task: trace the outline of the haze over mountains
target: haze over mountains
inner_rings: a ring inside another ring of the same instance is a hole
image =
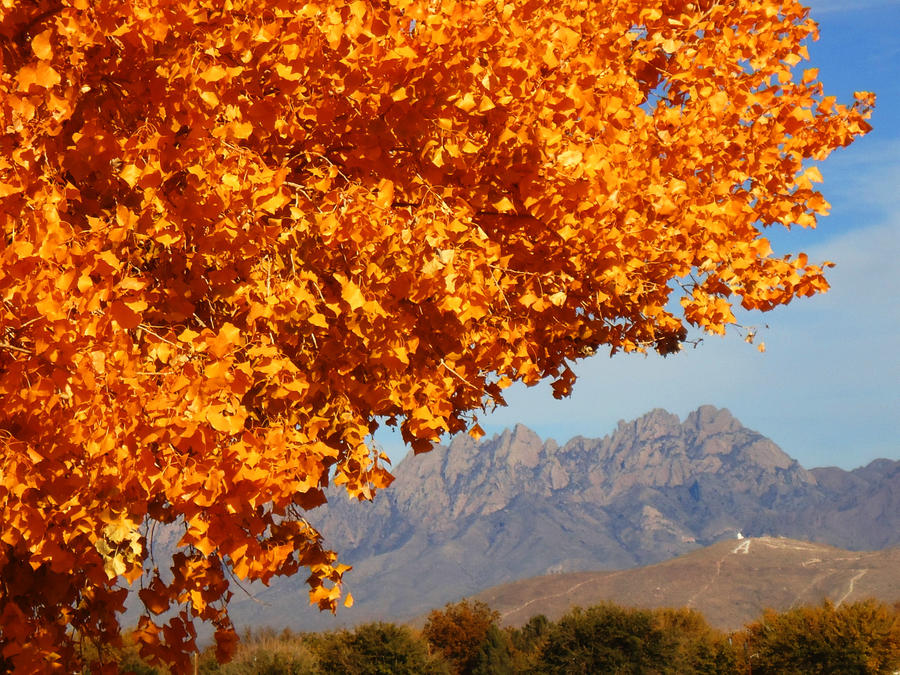
[[[760,433],[745,428],[727,411],[704,405],[682,421],[664,410],[655,410],[631,422],[621,422],[613,434],[601,439],[574,438],[562,445],[542,439],[522,425],[479,443],[464,435],[426,455],[406,457],[395,469],[396,482],[370,503],[351,503],[339,496],[309,516],[352,570],[346,584],[356,598],[356,607],[339,612],[337,620],[308,607],[302,575],[256,590],[254,600],[235,597],[231,613],[238,626],[264,624],[310,630],[376,618],[405,619],[498,584],[545,574],[594,570],[621,570],[660,562],[742,533],[746,537],[783,536],[859,551],[882,549],[900,544],[900,461],[879,460],[851,472],[835,468],[806,470]]]

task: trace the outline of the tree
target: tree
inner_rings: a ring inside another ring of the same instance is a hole
[[[466,675],[473,673],[481,657],[481,649],[492,628],[495,627],[501,616],[484,602],[465,599],[456,603],[449,603],[441,610],[431,610],[423,630],[423,635],[433,648],[442,654],[447,661],[454,667],[456,673]],[[492,656],[489,645],[484,656]]]
[[[670,673],[717,674],[729,674],[737,672],[736,653],[729,639],[718,631],[710,627],[703,615],[695,610],[686,608],[678,609],[664,609],[653,610],[653,626],[663,634],[663,658],[659,665],[660,672]]]
[[[319,658],[319,664],[322,672],[337,675],[446,675],[451,672],[448,666],[441,658],[429,655],[427,642],[407,627],[384,622],[374,622],[357,627],[353,632],[343,631],[329,634],[313,641],[313,648]]]
[[[745,630],[743,649],[748,671],[762,675],[770,673],[789,674],[886,674],[896,672],[900,665],[900,614],[874,599],[836,606],[827,601],[818,607],[801,607],[778,613],[771,610],[766,611],[762,619],[748,626]]]
[[[479,647],[472,670],[473,675],[511,675],[516,672],[513,661],[513,656],[508,635],[495,624],[491,624],[488,629]]]
[[[795,73],[816,26],[795,0],[626,0],[617,3],[477,0],[229,1],[0,0],[0,215],[3,231],[0,276],[0,657],[25,672],[78,664],[78,641],[115,642],[127,583],[137,584],[146,612],[135,635],[144,654],[185,670],[199,620],[213,624],[221,659],[233,652],[236,637],[226,609],[234,579],[265,582],[307,568],[311,603],[333,611],[341,597],[342,566],[304,516],[331,482],[366,500],[392,479],[369,435],[380,424],[397,425],[415,452],[427,451],[443,433],[478,432],[476,411],[501,403],[505,386],[552,378],[555,396],[567,395],[575,378],[569,364],[598,350],[676,352],[691,326],[722,334],[733,321],[732,304],[763,311],[827,289],[822,267],[800,256],[775,255],[763,233],[771,225],[811,227],[829,207],[813,184],[821,174],[805,160],[820,160],[866,131],[874,95],[860,92],[849,106],[824,95],[814,69]],[[153,556],[160,524],[180,528],[179,548],[165,560]]]
[[[641,673],[663,665],[665,653],[665,634],[654,625],[651,611],[623,608],[608,603],[584,609],[577,607],[565,615],[551,627],[542,646],[536,665],[536,672],[549,673]]]
[[[515,672],[533,672],[546,636],[553,625],[545,615],[539,614],[529,618],[525,625],[520,628],[510,627],[507,630],[512,648],[512,654],[513,668]]]

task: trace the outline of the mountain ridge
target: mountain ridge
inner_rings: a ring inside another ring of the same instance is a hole
[[[853,550],[884,548],[900,544],[900,462],[881,460],[852,472],[835,469],[805,469],[764,435],[746,428],[726,410],[703,405],[683,420],[659,408],[619,426],[600,440],[576,437],[561,445],[552,439],[546,441],[522,424],[479,442],[462,435],[428,453],[405,458],[396,467],[394,484],[371,503],[352,503],[339,496],[310,514],[310,519],[354,570],[347,575],[347,586],[357,599],[352,621],[386,617],[403,618],[498,584],[552,572],[625,569],[654,564],[737,535],[773,535],[816,541]],[[269,610],[249,601],[233,603],[236,623],[279,623],[263,619],[266,615],[286,617],[285,625],[307,630],[330,626],[333,621],[305,608],[302,580],[287,579],[257,593]]]

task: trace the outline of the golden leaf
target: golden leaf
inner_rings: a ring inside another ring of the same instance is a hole
[[[128,164],[123,167],[119,174],[122,179],[131,187],[134,187],[142,174],[141,170],[137,168],[137,166],[133,164]]]
[[[378,196],[376,200],[376,205],[380,208],[386,208],[390,206],[393,200],[394,194],[394,184],[390,180],[384,179],[378,184]]]
[[[464,95],[456,102],[456,106],[467,112],[471,111],[472,109],[476,107],[476,102],[473,94],[469,92]]]
[[[562,165],[568,167],[574,166],[581,162],[583,157],[582,152],[576,149],[572,149],[561,153],[557,156],[557,161]]]
[[[200,77],[207,82],[216,82],[227,76],[227,72],[225,68],[219,65],[215,65],[200,73]]]
[[[365,303],[365,299],[359,287],[354,282],[336,273],[335,277],[341,285],[342,289],[342,298],[350,307],[354,311],[362,307]]]
[[[50,39],[53,32],[52,29],[48,29],[34,36],[31,41],[31,47],[36,57],[41,60],[49,60],[52,56],[52,44]]]
[[[104,570],[110,579],[115,579],[126,572],[127,566],[123,557],[123,556],[117,554],[104,559]]]

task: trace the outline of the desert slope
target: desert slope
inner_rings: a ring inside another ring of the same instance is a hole
[[[889,603],[900,601],[900,548],[871,552],[852,552],[828,546],[782,538],[763,537],[724,541],[665,562],[641,568],[611,572],[588,572],[550,575],[523,580],[485,590],[475,596],[499,611],[506,625],[520,625],[539,612],[555,620],[575,605],[588,606],[606,601],[633,607],[691,607],[703,613],[711,625],[726,630],[736,629],[759,617],[765,608],[783,610],[795,605],[820,604],[826,597],[836,604],[873,597]]]

